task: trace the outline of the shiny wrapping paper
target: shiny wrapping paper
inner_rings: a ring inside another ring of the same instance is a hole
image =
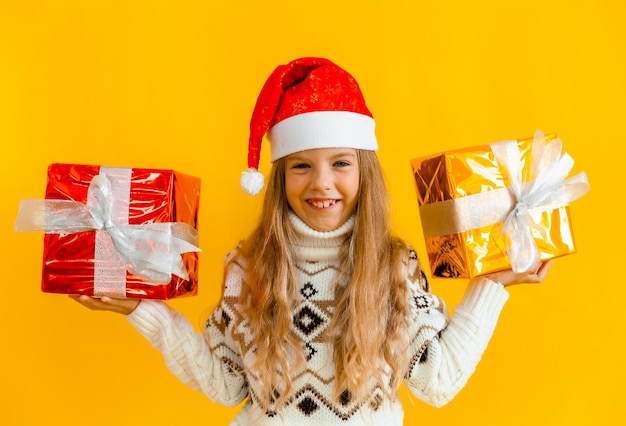
[[[511,268],[511,261],[507,253],[507,247],[502,232],[504,222],[501,214],[488,217],[494,213],[489,210],[493,204],[515,204],[513,197],[491,197],[490,194],[503,193],[502,188],[510,188],[512,181],[496,157],[491,144],[446,152],[423,158],[411,160],[427,253],[432,276],[444,278],[469,278]],[[530,237],[536,245],[539,259],[545,260],[576,252],[568,205],[563,205],[549,210],[529,213],[533,223]],[[522,183],[532,180],[529,158],[534,138],[515,141],[519,150],[520,169]],[[557,138],[553,135],[539,135],[547,145]],[[452,208],[451,204],[468,201],[462,209]],[[482,226],[474,227],[471,222],[476,222]]]
[[[167,222],[183,222],[197,230],[200,184],[199,179],[175,171],[133,168],[127,169],[130,179],[127,219],[129,225],[152,224]],[[77,233],[46,233],[44,237],[44,250],[42,288],[44,292],[56,293],[94,295],[94,278],[96,259],[96,232],[106,232],[91,230]],[[125,298],[167,299],[197,294],[198,266],[198,252],[187,252],[182,254],[182,262],[188,274],[188,280],[172,274],[168,283],[153,282],[124,270],[121,275],[125,277]],[[52,164],[48,170],[48,179],[45,200],[71,200],[86,204],[91,181],[100,173],[100,166],[64,164]],[[114,259],[116,253],[107,253],[108,257],[98,254],[97,268],[106,274],[107,268],[119,268],[119,259]],[[115,286],[121,283],[111,283]]]

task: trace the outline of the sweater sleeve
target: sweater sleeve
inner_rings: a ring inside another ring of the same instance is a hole
[[[469,282],[465,295],[455,310],[453,317],[448,320],[445,309],[433,309],[426,306],[418,307],[417,323],[414,329],[428,331],[419,333],[413,338],[411,349],[413,356],[405,380],[409,388],[418,398],[431,405],[438,407],[444,405],[453,399],[459,391],[463,388],[474,371],[483,354],[494,331],[500,313],[509,295],[502,285],[485,278],[475,278]]]
[[[143,300],[135,311],[127,316],[128,321],[157,349],[161,352],[169,370],[184,383],[193,389],[201,392],[215,402],[230,406],[235,405],[243,400],[248,393],[245,377],[240,369],[236,368],[233,356],[227,359],[211,348],[222,347],[234,348],[234,344],[228,340],[228,334],[207,326],[204,334],[196,332],[190,322],[182,315],[161,301]],[[219,315],[219,306],[212,316]],[[237,352],[231,349],[231,353]]]

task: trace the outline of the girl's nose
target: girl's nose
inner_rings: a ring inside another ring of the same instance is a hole
[[[314,189],[322,189],[324,190],[332,188],[332,172],[325,167],[320,167],[315,170],[312,177],[311,187]]]

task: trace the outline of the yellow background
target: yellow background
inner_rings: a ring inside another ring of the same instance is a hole
[[[438,151],[533,135],[536,128],[559,135],[576,162],[575,171],[587,171],[593,189],[571,207],[579,253],[558,260],[543,285],[514,287],[495,334],[475,374],[454,402],[437,410],[405,395],[406,423],[486,425],[620,424],[623,420],[623,386],[626,376],[623,348],[626,248],[622,204],[625,177],[626,9],[625,1],[368,1],[162,1],[2,0],[0,7],[0,98],[1,266],[3,272],[1,326],[0,423],[8,425],[65,424],[116,425],[227,424],[236,410],[219,407],[180,383],[167,372],[159,355],[119,315],[90,312],[63,296],[39,292],[42,234],[12,232],[20,198],[42,198],[47,165],[62,162],[176,169],[202,178],[200,296],[168,302],[198,325],[219,297],[223,255],[252,229],[262,198],[243,195],[238,186],[239,173],[245,169],[249,117],[261,86],[275,66],[299,56],[327,56],[351,72],[360,83],[377,121],[381,160],[386,169],[398,231],[424,253],[409,160]],[[433,280],[433,289],[454,307],[461,297],[466,282]],[[261,171],[269,171],[266,146]]]

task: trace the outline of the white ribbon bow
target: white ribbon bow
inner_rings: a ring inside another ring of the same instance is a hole
[[[69,200],[30,199],[21,201],[18,215],[15,225],[15,231],[38,231],[42,230],[46,233],[74,233],[91,230],[104,230],[109,234],[119,256],[129,272],[156,283],[168,283],[174,274],[184,279],[189,278],[181,256],[184,252],[199,252],[198,243],[199,237],[197,231],[190,225],[180,222],[172,222],[131,225],[114,224],[112,218],[113,193],[109,179],[102,173],[93,178],[89,186],[87,205]]]
[[[538,213],[565,206],[589,192],[589,183],[585,173],[581,172],[571,178],[566,179],[574,164],[573,160],[566,152],[561,155],[562,143],[560,139],[555,139],[547,143],[543,133],[537,129],[531,148],[528,166],[529,174],[524,182],[522,178],[522,165],[521,154],[516,141],[508,141],[492,144],[491,147],[497,161],[503,170],[508,174],[512,184],[511,188],[516,201],[515,207],[507,215],[501,231],[505,241],[507,252],[514,272],[527,272],[536,267],[539,261],[539,252],[532,235],[532,228],[539,228],[532,217],[532,213]]]

